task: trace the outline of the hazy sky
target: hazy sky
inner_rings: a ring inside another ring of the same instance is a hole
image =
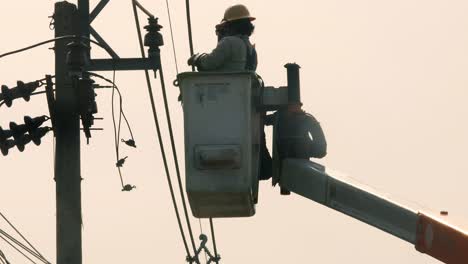
[[[301,65],[302,98],[306,109],[320,120],[328,139],[328,157],[321,162],[376,188],[403,203],[440,210],[448,210],[450,215],[468,222],[466,187],[468,183],[468,74],[468,2],[460,0],[330,1],[246,1],[246,5],[257,18],[252,42],[256,44],[260,61],[258,71],[270,86],[286,85],[285,62],[296,62]],[[185,255],[171,203],[150,109],[143,72],[118,72],[116,80],[124,96],[124,107],[133,129],[139,149],[121,148],[122,156],[129,156],[123,170],[125,182],[136,185],[137,189],[129,193],[122,193],[115,163],[110,105],[110,91],[98,91],[99,116],[106,118],[95,123],[105,131],[93,133],[90,145],[82,148],[84,263],[184,263]],[[223,263],[406,263],[422,264],[439,262],[417,252],[412,245],[296,195],[284,197],[267,182],[262,182],[256,216],[251,218],[215,220],[219,253]],[[0,157],[1,188],[0,193],[0,208],[50,261],[55,262],[55,185],[53,179],[53,137],[47,136],[40,147],[30,144],[22,154],[13,149],[7,157]],[[52,38],[54,33],[48,27],[54,1],[3,1],[0,11],[1,53]],[[122,57],[137,57],[139,53],[130,0],[112,1],[92,25]],[[15,86],[17,80],[32,81],[54,72],[53,54],[48,45],[0,60],[0,84]],[[192,16],[195,51],[210,51],[216,43],[213,27],[221,18],[226,7],[236,2],[218,1],[192,1]],[[187,72],[188,45],[184,1],[170,1],[179,69]],[[176,78],[165,1],[140,1],[161,20],[166,45],[161,49],[167,84]],[[10,121],[21,122],[24,115],[48,114],[45,96],[36,96],[28,103],[18,99],[12,108],[0,107],[0,126],[7,127]],[[182,110],[177,101],[178,90],[170,85],[168,89],[179,157],[183,158],[183,131]],[[29,263],[1,241],[0,248],[13,263]],[[159,81],[154,82],[160,120],[164,120]],[[93,56],[106,56],[99,48],[93,47]],[[197,219],[192,218],[195,235],[200,233]],[[12,233],[5,223],[0,221],[0,227]],[[203,232],[208,233],[208,223],[203,221]],[[129,137],[124,128],[123,138]]]

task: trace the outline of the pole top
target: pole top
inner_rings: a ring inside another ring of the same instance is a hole
[[[288,63],[283,66],[288,69],[293,68],[298,68],[296,69],[302,68],[296,63]]]

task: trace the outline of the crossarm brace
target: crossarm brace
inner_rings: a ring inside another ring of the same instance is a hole
[[[155,57],[156,58],[131,58],[109,59],[95,59],[91,60],[90,64],[84,67],[86,71],[110,71],[117,70],[115,71],[128,70],[158,70],[160,67],[160,63],[159,59]]]

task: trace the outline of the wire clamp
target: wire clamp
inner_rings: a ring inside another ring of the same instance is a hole
[[[201,241],[200,245],[198,249],[193,257],[187,256],[186,261],[190,263],[191,264],[198,261],[199,264],[199,257],[202,252],[203,252],[208,256],[207,263],[205,264],[217,263],[219,262],[221,258],[219,254],[215,256],[213,256],[209,249],[208,249],[206,245],[208,241],[208,237],[204,234],[200,234],[199,238]]]
[[[121,139],[121,143],[122,142],[131,147],[136,148],[136,144],[134,140],[132,139],[127,140]]]
[[[133,186],[129,184],[128,184],[124,186],[122,190],[123,191],[127,191],[127,192],[131,191],[137,187],[134,185]]]
[[[123,167],[124,164],[126,159],[129,157],[127,156],[123,158],[118,160],[116,164],[116,167]]]

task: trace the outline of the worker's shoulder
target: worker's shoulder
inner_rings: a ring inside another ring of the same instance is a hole
[[[225,43],[228,43],[234,45],[244,45],[244,40],[239,36],[225,36],[221,41]]]

